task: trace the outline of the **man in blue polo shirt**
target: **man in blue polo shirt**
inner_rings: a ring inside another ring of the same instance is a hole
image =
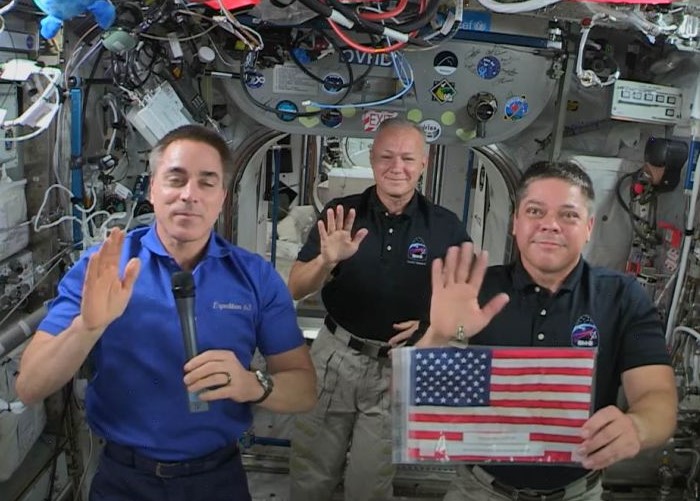
[[[114,229],[102,246],[88,250],[60,282],[57,296],[24,354],[17,383],[17,393],[25,404],[41,400],[67,383],[89,355],[94,372],[86,393],[87,418],[92,429],[107,442],[91,487],[90,500],[126,500],[238,501],[251,499],[236,443],[251,423],[251,403],[257,403],[272,411],[297,412],[309,410],[315,404],[315,374],[297,322],[292,300],[281,278],[268,262],[221,239],[211,230],[223,205],[232,170],[232,158],[224,139],[212,131],[196,124],[170,131],[154,148],[150,157],[151,175],[150,193],[156,224],[127,233]],[[171,276],[178,271],[191,271],[196,291],[195,308],[199,355],[187,361],[181,328],[171,288]],[[197,392],[210,408],[205,412],[188,412],[188,393]],[[265,356],[268,372],[249,370],[256,347]]]
[[[635,456],[640,450],[664,444],[674,432],[678,397],[658,311],[635,278],[610,270],[589,265],[580,254],[592,232],[594,191],[589,177],[577,164],[538,162],[525,171],[517,189],[513,233],[519,252],[516,263],[486,269],[487,257],[483,253],[473,260],[471,245],[449,249],[444,265],[437,260],[433,268],[430,327],[418,345],[426,347],[443,345],[454,339],[476,345],[597,348],[593,414],[580,428],[579,465],[545,465],[501,464],[461,465],[444,501],[599,501],[602,495],[601,470],[620,460]],[[625,410],[617,406],[618,389],[621,385],[629,406]],[[585,324],[586,337],[579,335]]]

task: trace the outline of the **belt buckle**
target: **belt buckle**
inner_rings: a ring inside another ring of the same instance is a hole
[[[557,493],[548,494],[544,494],[535,490],[529,489],[514,489],[510,495],[513,501],[550,501],[556,498],[550,497]]]
[[[379,358],[379,353],[380,347],[377,345],[371,343],[365,342],[364,343],[362,347],[361,352],[362,353],[373,358]]]
[[[175,465],[171,463],[167,463],[157,462],[154,474],[157,477],[167,479],[174,478],[176,475],[168,474],[162,470],[165,468],[166,469]]]

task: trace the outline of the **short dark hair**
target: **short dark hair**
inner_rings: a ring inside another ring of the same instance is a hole
[[[541,161],[533,164],[526,169],[519,181],[516,190],[516,211],[518,210],[529,186],[533,181],[543,179],[560,179],[580,188],[581,192],[586,200],[589,215],[593,214],[594,208],[595,194],[591,179],[587,173],[576,163],[569,161],[559,162]]]
[[[159,162],[164,151],[173,143],[182,140],[187,140],[204,143],[216,149],[221,159],[223,170],[223,178],[224,188],[227,188],[233,177],[233,159],[232,154],[225,139],[216,131],[199,124],[188,124],[177,128],[169,132],[158,141],[151,151],[149,157],[149,172],[154,175]]]

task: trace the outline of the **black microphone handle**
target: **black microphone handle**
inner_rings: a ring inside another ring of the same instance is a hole
[[[185,297],[183,298],[175,298],[178,314],[180,321],[185,349],[186,359],[189,361],[198,354],[196,329],[194,315],[194,297]],[[197,393],[188,392],[189,402],[189,408],[190,412],[203,412],[209,409],[208,403],[199,399]]]
[[[182,331],[186,357],[188,361],[198,354],[196,335],[196,328],[194,318],[194,297],[175,298]]]

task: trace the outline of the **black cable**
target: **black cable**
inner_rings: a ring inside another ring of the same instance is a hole
[[[361,17],[351,8],[344,4],[339,0],[328,0],[334,9],[355,22],[366,31],[371,34],[383,35],[385,27],[381,24],[367,20]],[[432,0],[429,4],[427,9],[416,19],[410,23],[396,24],[391,28],[394,30],[406,34],[413,32],[423,27],[431,21],[435,16],[440,5],[440,0]]]
[[[52,466],[50,476],[50,481],[48,487],[47,495],[45,497],[48,501],[52,501],[53,497],[54,486],[57,475],[56,474],[58,463],[59,454],[58,451],[63,441],[58,436],[55,442]],[[66,419],[68,415],[70,403],[72,397],[73,385],[73,379],[72,377],[64,387],[64,406],[60,421],[65,428],[67,426]]]
[[[644,242],[654,245],[658,244],[658,236],[653,232],[653,238],[651,238],[639,228],[638,223],[649,225],[653,231],[655,228],[655,224],[651,225],[647,220],[634,213],[624,199],[621,192],[623,181],[636,175],[638,171],[634,172],[631,172],[624,175],[618,180],[615,191],[617,200],[628,215],[629,215],[634,233]]]
[[[644,223],[648,222],[633,212],[630,207],[625,201],[622,195],[621,191],[623,182],[628,178],[630,178],[636,175],[637,171],[631,172],[621,176],[616,185],[616,193],[617,199],[620,204],[627,214],[634,220]]]
[[[253,105],[265,111],[273,113],[278,116],[281,115],[291,115],[297,118],[316,116],[320,114],[323,110],[319,110],[310,112],[288,111],[279,110],[260,102],[252,96],[246,84],[246,75],[255,68],[247,69],[245,60],[246,61],[251,51],[247,51],[241,59],[240,81],[245,95],[246,95]],[[349,94],[352,87],[348,86],[342,96],[333,104],[337,105],[343,102]]]
[[[99,50],[94,63],[89,74],[83,97],[83,99],[81,115],[85,121],[88,101],[90,95],[90,91],[92,84],[88,83],[93,80],[96,74],[97,69],[105,51],[105,47],[99,42],[101,46],[100,50]],[[84,133],[83,137],[85,143],[86,136]],[[86,120],[84,126],[87,126],[87,122]]]
[[[133,89],[141,88],[151,77],[154,71],[155,63],[165,54],[160,44],[156,42],[148,42],[129,54],[127,61],[128,61],[128,69],[135,79],[137,83],[133,84]],[[136,65],[137,62],[146,67],[147,73],[145,77],[139,78],[138,74],[140,69]],[[142,60],[141,55],[142,53],[146,54],[150,59],[147,64]],[[150,50],[150,55],[148,52]]]
[[[391,27],[395,30],[404,33],[409,33],[418,30],[422,28],[434,19],[440,5],[440,0],[433,0],[429,4],[427,9],[421,14],[414,21],[407,23],[398,24]],[[393,24],[391,20],[385,20],[388,25]],[[331,0],[332,2],[337,0]]]
[[[348,75],[348,81],[337,87],[338,89],[353,88],[358,83],[364,81],[376,64],[375,58],[370,58],[370,64],[363,74],[357,79],[354,78],[354,74],[352,66],[345,56],[342,47],[331,37],[326,36],[324,32],[320,32],[338,54],[342,62],[345,63]],[[322,84],[326,81],[312,72],[298,59],[294,51],[298,43],[301,41],[302,37],[298,36],[292,43],[292,50],[289,51],[290,58],[302,72],[314,80]]]

